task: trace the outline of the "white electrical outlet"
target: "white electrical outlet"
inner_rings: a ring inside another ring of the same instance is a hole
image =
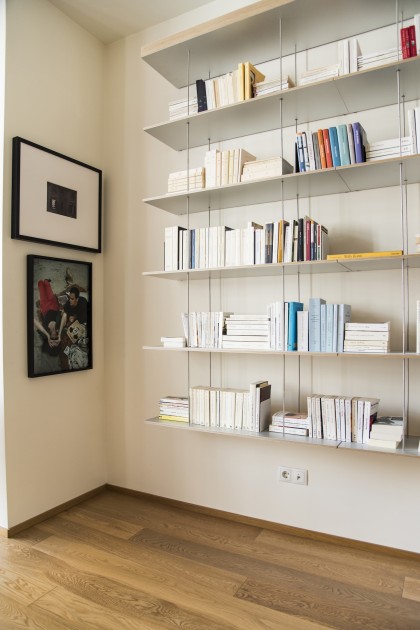
[[[278,466],[278,481],[297,484],[302,485],[307,485],[308,482],[307,477],[307,470],[303,469],[296,469],[288,467],[282,466]]]
[[[287,467],[283,467],[281,465],[278,469],[278,479],[279,481],[291,483],[292,481],[292,469]]]

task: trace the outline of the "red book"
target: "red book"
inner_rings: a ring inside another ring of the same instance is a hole
[[[325,148],[323,134],[323,130],[319,129],[317,133],[318,133],[318,141],[320,154],[321,166],[322,169],[327,168],[326,159]]]
[[[405,27],[401,29],[400,33],[401,39],[402,55],[403,59],[409,58],[411,56],[410,35],[410,27]]]
[[[324,142],[326,161],[327,168],[333,167],[333,163],[331,149],[329,134],[329,130],[327,129],[323,129],[322,132],[323,132]]]
[[[415,26],[413,25],[409,27],[409,31],[410,51],[410,57],[414,57],[417,56],[416,34]]]

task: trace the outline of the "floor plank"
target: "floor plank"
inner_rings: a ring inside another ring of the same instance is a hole
[[[420,563],[414,558],[401,558],[371,549],[360,549],[271,530],[185,509],[143,496],[135,497],[112,491],[106,491],[9,539],[0,538],[0,630],[172,630],[176,627],[185,630],[354,630],[420,630]]]

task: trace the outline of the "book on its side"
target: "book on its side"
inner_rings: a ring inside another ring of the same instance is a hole
[[[369,438],[367,442],[368,445],[374,447],[378,448],[397,449],[400,444],[401,444],[401,440],[388,440]]]
[[[404,252],[401,250],[389,250],[391,251],[369,252],[357,253],[335,254],[331,254],[327,255],[327,260],[351,259],[370,258],[388,257],[401,256]]]

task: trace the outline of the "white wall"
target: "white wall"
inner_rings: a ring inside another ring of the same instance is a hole
[[[10,239],[11,175],[12,138],[17,135],[96,167],[103,168],[103,104],[104,48],[100,43],[45,0],[11,0],[7,6],[4,202],[3,239],[5,270],[3,283],[5,418],[5,441],[7,474],[8,522],[0,525],[11,527],[103,484],[106,480],[104,426],[103,422],[104,352],[103,274],[104,256]],[[26,348],[26,257],[28,253],[93,262],[93,336],[94,370],[32,379],[27,378]]]
[[[339,451],[335,449],[197,433],[145,424],[144,419],[157,415],[159,398],[165,394],[186,395],[188,364],[192,384],[208,383],[209,357],[188,357],[183,354],[142,351],[142,345],[158,344],[161,335],[181,335],[180,311],[187,309],[186,284],[141,277],[141,272],[163,268],[163,229],[182,220],[141,202],[142,198],[165,193],[168,172],[185,168],[186,158],[143,133],[141,128],[167,119],[167,104],[179,94],[140,59],[141,44],[195,23],[192,13],[182,23],[167,23],[117,43],[108,50],[107,110],[105,115],[107,168],[114,176],[107,192],[110,209],[107,226],[106,293],[118,289],[120,299],[107,301],[107,407],[109,483],[193,503],[327,533],[419,552],[420,508],[416,500],[419,460],[388,455]],[[398,190],[378,191],[312,199],[310,212],[330,228],[332,244],[339,252],[349,236],[373,249],[398,248],[393,237],[395,229],[394,213],[399,211]],[[380,396],[382,413],[400,413],[402,363],[372,360],[301,360],[301,400],[310,391]],[[302,280],[301,295],[306,304],[309,295],[321,295],[329,301],[350,301],[356,316],[381,320],[386,312],[398,325],[401,319],[399,274],[378,273],[319,276]],[[212,359],[213,372],[223,385],[244,387],[257,378],[269,378],[273,385],[274,404],[281,406],[283,358],[230,357]],[[236,282],[226,280],[213,290],[213,309],[222,295],[225,310],[263,312],[268,301],[281,298],[281,281],[248,279]],[[251,218],[269,221],[280,216],[280,204],[221,212],[221,219],[236,228]],[[373,140],[393,135],[392,112],[384,110],[359,116],[370,129]],[[279,464],[309,469],[309,485],[305,487],[277,483],[276,475]],[[278,152],[276,133],[233,141],[223,146],[240,145],[273,155]],[[299,369],[297,359],[286,359],[286,405],[297,407]],[[200,281],[192,287],[195,309],[208,310],[208,285]],[[239,6],[230,2],[216,2],[199,12],[202,21]],[[408,190],[412,210],[411,233],[418,231],[419,187],[415,185]],[[413,393],[411,412],[414,432],[419,429],[419,396]],[[192,159],[202,163],[205,148],[193,152]],[[413,382],[418,378],[418,369],[410,365]],[[288,296],[296,290],[287,283]],[[286,212],[293,212],[292,204],[287,205]],[[380,221],[381,230],[373,228]],[[196,215],[194,221],[204,220]]]

